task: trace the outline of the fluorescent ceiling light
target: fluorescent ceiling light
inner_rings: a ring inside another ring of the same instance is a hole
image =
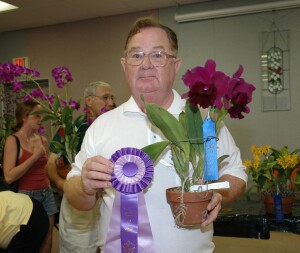
[[[243,6],[228,8],[214,10],[201,12],[182,14],[178,14],[176,13],[174,17],[175,21],[179,23],[186,22],[201,20],[205,20],[209,19],[226,17],[257,13],[266,12],[277,10],[287,9],[294,8],[300,8],[300,0],[285,0],[283,1],[272,2],[266,3],[253,5]]]
[[[15,9],[19,8],[18,7],[4,2],[2,1],[0,1],[0,12],[4,12],[9,11]]]

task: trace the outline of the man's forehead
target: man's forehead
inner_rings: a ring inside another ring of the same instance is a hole
[[[166,33],[163,29],[156,27],[152,27],[150,28],[146,28],[142,29],[136,34],[132,36],[128,43],[127,48],[128,51],[137,50],[142,50],[146,48],[150,50],[165,50],[170,48],[171,46],[170,42]]]
[[[112,92],[110,87],[104,86],[98,86],[96,92],[96,93],[100,93],[101,95],[104,94],[111,94]]]

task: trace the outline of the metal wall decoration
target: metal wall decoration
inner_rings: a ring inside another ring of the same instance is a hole
[[[262,111],[274,111],[289,110],[291,109],[290,92],[289,67],[289,30],[279,30],[274,22],[271,27],[270,31],[261,33],[262,46],[261,53],[261,62],[262,84]]]

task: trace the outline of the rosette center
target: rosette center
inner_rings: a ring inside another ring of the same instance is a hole
[[[138,171],[138,166],[134,163],[132,162],[128,162],[124,164],[122,170],[124,175],[128,177],[132,177],[136,175]]]

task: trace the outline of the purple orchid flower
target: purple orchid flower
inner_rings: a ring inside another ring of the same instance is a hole
[[[23,99],[24,102],[31,102],[33,100],[31,96],[24,96]]]
[[[39,89],[36,89],[30,93],[30,97],[31,96],[34,98],[41,98],[43,101],[45,98],[45,96],[43,92]]]
[[[211,106],[215,106],[220,107],[222,103],[219,95],[224,93],[222,87],[227,86],[228,79],[224,73],[216,70],[216,64],[214,60],[208,60],[204,67],[199,66],[187,71],[182,78],[183,82],[191,89],[181,97],[185,98],[188,97],[191,104],[194,105],[199,105],[203,108],[207,108]],[[214,102],[217,101],[217,104]]]
[[[45,133],[45,130],[43,126],[40,126],[37,132],[39,132],[37,133],[41,135]]]
[[[21,82],[17,81],[16,81],[14,82],[13,83],[13,89],[16,93],[17,92],[23,89],[23,84]]]
[[[101,110],[101,112],[102,114],[108,112],[106,111],[110,111],[105,107],[104,106]]]
[[[191,104],[195,106],[198,105],[203,108],[214,107],[221,110],[222,108],[226,109],[231,117],[241,119],[245,117],[241,113],[249,113],[250,110],[248,105],[252,100],[252,94],[255,89],[254,85],[246,82],[241,76],[244,69],[242,65],[239,66],[238,70],[234,73],[232,77],[227,76],[224,72],[216,71],[216,64],[214,60],[208,60],[203,67],[199,66],[187,71],[184,75],[182,79],[186,86],[188,86],[190,90],[181,97],[188,98]]]
[[[74,109],[79,110],[80,106],[80,103],[79,103],[74,100],[70,100],[69,102],[69,106]]]
[[[54,78],[58,88],[62,88],[64,87],[66,83],[71,82],[73,80],[71,74],[70,70],[65,66],[61,66],[63,67],[57,67],[52,70],[52,75]]]

